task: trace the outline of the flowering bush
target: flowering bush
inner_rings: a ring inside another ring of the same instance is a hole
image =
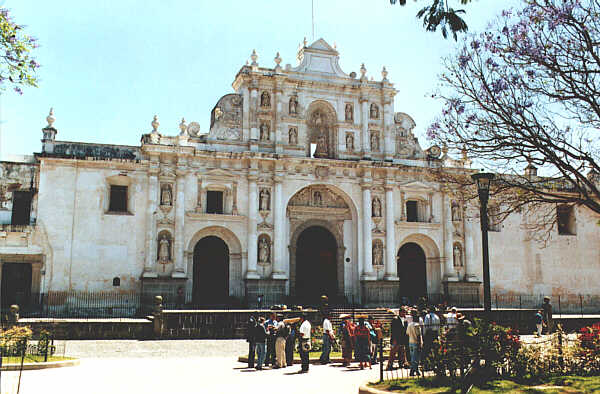
[[[32,330],[26,326],[17,326],[0,331],[0,351],[1,355],[8,356],[19,355],[24,353],[27,348],[27,344],[32,336]]]
[[[585,327],[580,330],[578,337],[579,347],[576,354],[578,374],[585,376],[600,374],[600,323],[596,323],[590,327]]]

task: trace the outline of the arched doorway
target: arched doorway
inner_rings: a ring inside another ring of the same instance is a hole
[[[193,261],[193,290],[192,297],[194,305],[216,306],[228,303],[229,293],[229,249],[227,245],[221,238],[214,236],[207,236],[199,240],[194,248]]]
[[[337,253],[337,245],[335,237],[326,228],[319,226],[311,226],[302,231],[298,238],[296,249],[296,269],[295,292],[299,303],[310,304],[317,304],[321,295],[327,295],[331,298],[335,297],[338,292]]]
[[[400,295],[403,300],[415,303],[421,297],[427,295],[426,260],[425,252],[417,243],[410,242],[403,245],[400,249],[397,256],[398,272],[400,279]],[[405,296],[407,300],[404,300]]]

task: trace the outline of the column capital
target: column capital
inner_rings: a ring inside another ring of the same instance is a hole
[[[370,191],[373,186],[371,182],[370,181],[368,182],[364,182],[360,183],[360,186],[363,191],[365,190],[369,190]]]
[[[393,191],[395,185],[390,183],[387,183],[387,180],[385,185],[384,183],[384,189],[386,192],[391,191]]]

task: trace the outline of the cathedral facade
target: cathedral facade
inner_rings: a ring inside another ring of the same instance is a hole
[[[182,120],[176,133],[165,132],[156,115],[138,147],[59,141],[52,112],[43,131],[41,152],[27,163],[3,162],[0,249],[3,299],[12,303],[12,294],[76,290],[92,292],[133,290],[155,295],[185,291],[188,303],[222,304],[234,298],[252,299],[268,293],[277,301],[313,299],[322,294],[372,304],[430,294],[479,294],[481,290],[481,233],[478,219],[473,214],[479,208],[454,199],[445,186],[431,180],[430,170],[450,165],[465,167],[468,160],[450,161],[437,145],[423,150],[413,133],[416,124],[408,114],[394,111],[397,92],[383,68],[381,80],[369,79],[363,64],[358,75],[340,70],[338,51],[322,40],[300,46],[297,67],[283,66],[278,53],[273,68],[259,66],[255,52],[234,78],[233,93],[223,96],[212,109],[209,133],[201,133],[199,123]],[[531,241],[519,224],[525,219],[514,215],[489,233],[492,292],[522,294],[599,293],[598,217],[578,208],[572,213],[578,229],[573,234],[557,235],[545,249]]]

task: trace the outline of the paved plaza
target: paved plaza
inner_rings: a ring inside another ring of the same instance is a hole
[[[247,369],[245,364],[237,362],[237,357],[247,351],[247,343],[242,340],[196,340],[150,341],[117,340],[113,341],[67,341],[66,348],[67,355],[81,357],[81,365],[74,367],[23,372],[20,393],[26,394],[53,393],[67,394],[76,393],[207,393],[257,393],[264,390],[284,391],[288,394],[297,393],[357,393],[359,384],[368,380],[377,380],[379,371],[376,365],[370,370],[348,369],[335,364],[326,366],[312,365],[308,374],[298,374],[299,365],[281,369],[257,371],[253,369]],[[16,392],[15,380],[18,372],[2,372],[2,394]]]

